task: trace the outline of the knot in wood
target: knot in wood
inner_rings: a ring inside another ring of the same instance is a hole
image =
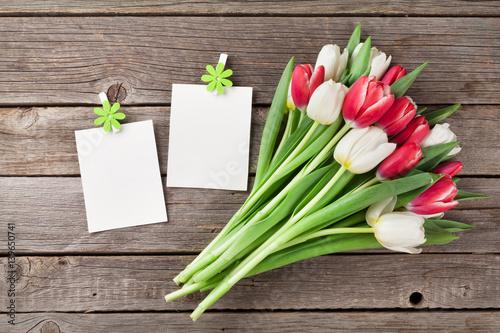
[[[127,92],[125,88],[122,83],[117,83],[108,88],[107,97],[111,104],[116,102],[121,103],[127,96]]]
[[[39,119],[39,115],[35,108],[29,108],[22,110],[19,114],[19,120],[22,125],[22,127],[26,130],[32,127]]]
[[[61,332],[59,326],[53,321],[48,321],[44,323],[40,331],[42,333],[59,333]]]

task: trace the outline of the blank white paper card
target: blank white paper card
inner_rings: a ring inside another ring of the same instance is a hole
[[[247,191],[248,180],[249,150],[252,104],[252,87],[225,87],[223,94],[217,95],[207,91],[205,85],[174,84],[172,88],[172,95],[167,172],[167,187],[178,187],[205,188]]]
[[[75,132],[89,232],[94,232],[119,228],[167,221],[167,216],[152,120],[123,124],[118,132],[106,132],[101,128],[82,130]]]

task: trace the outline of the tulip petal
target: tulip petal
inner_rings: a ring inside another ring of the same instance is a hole
[[[310,79],[309,88],[309,99],[313,93],[324,81],[325,70],[324,66],[318,66],[320,67],[316,68]]]
[[[371,67],[370,75],[375,75],[378,82],[386,72],[389,66],[392,59],[392,56],[386,57],[386,54],[382,52],[382,53],[374,58],[371,64],[372,68]]]
[[[380,216],[384,214],[389,213],[393,211],[397,200],[397,196],[395,196],[377,202],[369,207],[366,213],[365,218],[367,222],[370,226],[373,226]]]
[[[363,112],[362,116],[359,116],[354,122],[356,127],[363,127],[368,126],[374,123],[380,119],[390,107],[394,100],[394,95],[389,95],[382,98]]]
[[[407,126],[393,137],[391,138],[390,142],[396,143],[399,146],[401,146],[412,142],[418,144],[419,144],[429,131],[429,126],[427,120],[422,116],[418,116],[413,118]]]
[[[410,143],[403,146],[399,148],[383,161],[378,168],[376,175],[377,179],[381,181],[399,178],[403,176],[417,164],[420,159],[422,155],[422,151],[418,145],[414,143]]]
[[[412,199],[411,204],[415,206],[424,205],[437,201],[450,201],[455,197],[458,192],[456,185],[449,177],[443,177],[413,200]]]
[[[323,80],[326,81],[333,79],[339,56],[340,58],[340,48],[336,45],[328,44],[323,46],[323,47],[319,53],[315,66],[314,65],[315,70],[320,66],[324,66],[325,71]]]
[[[390,86],[391,85],[399,79],[407,74],[406,70],[403,66],[397,65],[393,67],[384,75],[384,76],[381,81],[382,82]]]
[[[374,168],[387,157],[396,149],[396,144],[389,143],[385,143],[376,148],[376,150],[371,152],[367,154],[362,158],[360,158],[354,161],[349,169],[349,171],[355,174],[361,174],[369,171]]]
[[[342,54],[338,60],[337,68],[334,72],[332,79],[336,82],[338,82],[341,78],[345,70],[346,70],[349,56],[349,52],[347,48],[345,48]]]
[[[339,142],[336,147],[334,153],[334,157],[336,161],[340,164],[344,166],[348,163],[349,155],[355,143],[365,134],[369,131],[368,126],[367,128],[355,129],[350,130]]]
[[[420,251],[414,247],[422,244],[426,241],[425,236],[425,231],[423,227],[424,221],[423,217],[410,212],[393,212],[382,215],[378,220],[374,226],[375,237],[386,248],[396,251],[400,251],[408,253],[419,253]]]
[[[363,104],[366,97],[369,82],[371,82],[368,77],[365,76],[358,79],[353,85],[348,92],[344,101],[343,111],[343,116],[347,123],[351,122],[355,119],[358,112]]]
[[[424,215],[438,214],[444,212],[453,208],[458,205],[459,201],[452,201],[448,202],[435,202],[421,206],[411,206],[411,211],[417,214]]]
[[[453,177],[459,173],[462,170],[463,166],[462,162],[458,161],[448,161],[450,162],[445,162],[440,164],[432,170],[429,172],[433,173],[438,174],[444,174]]]
[[[291,84],[291,91],[292,99],[294,103],[299,110],[303,111],[307,105],[309,100],[309,76],[303,66],[297,66],[294,70],[292,77]]]

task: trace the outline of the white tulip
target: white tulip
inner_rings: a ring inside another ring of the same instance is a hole
[[[452,142],[457,140],[457,136],[449,129],[450,125],[447,123],[439,124],[435,125],[433,129],[429,131],[426,137],[422,140],[420,144],[421,148],[429,147],[430,146]],[[458,145],[449,152],[447,156],[450,157],[455,155],[460,152],[462,148]]]
[[[371,50],[370,62],[371,68],[369,75],[375,75],[378,82],[387,71],[392,59],[392,56],[387,57],[387,55],[383,52],[379,51],[376,47],[372,47]]]
[[[385,132],[380,128],[373,126],[362,128],[350,130],[339,142],[334,152],[334,157],[337,162],[347,168],[351,173],[360,174],[370,171],[392,153],[396,148],[396,144],[392,143],[388,143],[388,138]]]
[[[346,86],[340,83],[336,83],[331,79],[321,84],[316,90],[315,90],[310,99],[307,109],[307,115],[312,119],[323,125],[328,125],[333,123],[339,116],[342,109],[343,102],[348,90]]]
[[[348,50],[345,48],[341,55],[340,51],[340,47],[332,44],[324,45],[319,54],[315,66],[317,68],[322,65],[324,66],[325,70],[325,81],[332,79],[333,81],[338,82],[347,66],[349,54]]]
[[[370,71],[369,76],[373,75],[376,76],[376,80],[379,81],[383,76],[386,72],[392,60],[392,56],[387,57],[387,55],[383,52],[379,51],[375,46],[371,48],[370,58],[368,66],[372,66]],[[359,43],[350,58],[351,64],[355,62],[354,61],[359,51],[363,44],[364,43]]]
[[[386,248],[395,251],[405,252],[412,254],[417,254],[421,252],[421,249],[417,249],[416,247],[426,242],[424,225],[424,219],[423,217],[411,212],[394,212],[381,215],[375,222],[373,226],[375,238]]]
[[[287,104],[286,102],[287,107],[289,110],[293,110],[295,109],[295,105],[293,101],[293,99],[291,93],[291,82],[290,82],[288,90],[287,99]]]
[[[396,196],[380,201],[376,203],[371,205],[368,209],[366,213],[366,220],[369,225],[373,227],[373,226],[381,215],[392,212],[394,209],[397,200]]]

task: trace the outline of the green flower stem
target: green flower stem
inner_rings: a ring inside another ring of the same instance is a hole
[[[347,133],[350,128],[348,124],[345,124],[337,133],[332,139],[316,156],[307,166],[303,172],[305,176],[314,170],[329,157],[333,148],[343,136]]]
[[[293,225],[307,214],[318,202],[333,186],[347,170],[346,168],[342,166],[324,187],[304,207],[296,214],[291,217],[278,231],[268,238],[268,241],[276,238],[288,228]],[[228,254],[224,253],[224,258],[217,261],[203,270],[197,273],[194,278],[196,282],[208,280],[213,277],[223,269],[224,269],[227,264],[231,263],[231,260],[239,254],[235,252]],[[244,226],[235,236],[234,238],[245,237],[245,233],[255,221],[251,221]],[[228,241],[228,246],[224,248],[224,251],[233,243]],[[218,251],[215,255],[219,256],[223,253]],[[266,206],[263,210],[267,208],[269,210],[273,208]],[[261,218],[257,218],[257,223]]]
[[[333,228],[325,229],[311,233],[307,235],[297,237],[288,242],[276,250],[275,252],[279,251],[284,249],[307,241],[314,238],[332,235],[337,234],[363,233],[374,233],[374,229],[370,227],[351,228],[347,227],[348,228]]]
[[[292,160],[291,156],[296,156],[312,135],[319,124],[315,122],[304,137],[301,142],[270,178],[260,187],[258,191],[252,194],[219,234],[185,270],[180,273],[174,280],[178,284],[184,282],[196,273],[197,271],[216,259],[212,254],[206,259],[200,263],[195,263],[210,253],[217,246],[223,246],[224,251],[232,244],[228,240],[224,241],[223,239],[234,225],[238,223],[238,217],[244,215],[257,201],[265,191],[275,180],[278,176],[280,169]],[[346,123],[342,128],[306,167],[293,178],[288,185],[263,208],[263,214],[267,214],[272,209],[282,200],[298,181],[313,171],[331,154],[331,150],[350,128]]]
[[[317,203],[342,175],[347,170],[343,165],[335,175],[315,197],[295,215],[288,221],[272,236],[257,249],[244,259],[242,263],[229,273],[199,305],[191,315],[193,322],[209,307],[224,294],[235,284],[244,277],[257,265],[269,255],[273,253],[287,241],[286,235],[286,231],[309,212],[312,207]]]
[[[223,295],[235,284],[241,279],[251,272],[255,267],[267,257],[292,239],[309,230],[316,230],[324,228],[326,224],[340,220],[367,207],[377,201],[396,195],[410,191],[433,181],[433,176],[427,173],[417,175],[388,182],[366,189],[355,194],[343,197],[331,204],[301,220],[300,222],[293,225],[290,220],[277,232],[256,250],[248,256],[223,279],[217,286],[199,305],[191,315],[191,319],[195,320],[209,307]]]
[[[291,134],[294,120],[296,113],[294,109],[290,109],[288,113],[288,117],[286,126],[281,140],[279,145],[274,154],[274,156],[270,164],[271,165],[273,164],[274,160],[283,146],[285,142]]]
[[[304,137],[294,150],[269,179],[258,189],[256,193],[252,194],[219,234],[196,259],[181,272],[174,280],[178,284],[185,282],[197,271],[215,260],[217,257],[211,253],[214,248],[227,234],[232,229],[235,224],[239,222],[238,218],[246,213],[257,203],[261,196],[276,180],[280,178],[280,171],[297,156],[305,145],[309,140],[319,125],[320,124],[315,121]],[[286,194],[292,188],[295,183],[291,183],[285,188],[287,191],[282,191],[283,195],[279,197],[275,197],[271,202],[272,206],[268,205],[270,208],[263,212],[263,215],[267,214]],[[221,253],[230,246],[230,242],[226,241],[222,243],[223,248],[220,249]]]
[[[194,273],[200,269],[210,264],[216,258],[210,255],[210,250],[220,245],[224,240],[226,236],[230,237],[239,231],[242,227],[244,226],[240,224],[231,229],[231,225],[235,223],[235,218],[238,214],[238,211],[226,226],[206,248],[181,272],[172,280],[178,285],[184,283],[190,279]]]
[[[243,206],[251,206],[256,203],[256,202],[265,191],[271,186],[273,182],[281,177],[280,173],[284,168],[287,165],[297,156],[304,147],[320,124],[318,122],[314,122],[304,137],[301,141],[292,152],[280,166],[273,174],[257,191]]]
[[[342,128],[306,167],[293,178],[288,185],[265,206],[262,210],[265,215],[278,204],[284,198],[298,181],[313,171],[331,154],[331,150],[350,128],[346,123]],[[234,224],[234,217],[220,233],[198,257],[197,259],[175,278],[176,283],[181,284],[176,281],[184,282],[193,275],[200,269],[205,267],[207,262],[213,262],[216,258],[210,255],[210,261],[206,260],[201,263],[196,263],[198,258],[202,258],[210,253],[215,247],[216,243],[226,236],[227,232],[223,234],[229,225]],[[253,195],[247,201],[236,214],[240,216],[249,210],[251,205],[255,204],[260,196],[264,192],[262,188],[270,186],[279,170],[279,168],[258,191]],[[301,142],[290,156],[303,147],[318,125],[316,121],[310,129]],[[222,246],[225,251],[232,243],[226,240],[222,245],[216,244]],[[288,158],[280,167],[285,165],[292,159]]]
[[[170,302],[199,290],[207,285],[208,285],[206,281],[201,283],[195,283],[183,288],[179,289],[174,292],[167,294],[165,297],[166,302]]]
[[[356,189],[351,192],[351,193],[355,193],[359,191],[369,187],[378,183],[380,181],[376,178],[378,177],[375,177],[373,178],[362,185]]]
[[[300,123],[304,118],[306,114],[306,112],[304,111],[300,111],[300,114],[299,125]]]

